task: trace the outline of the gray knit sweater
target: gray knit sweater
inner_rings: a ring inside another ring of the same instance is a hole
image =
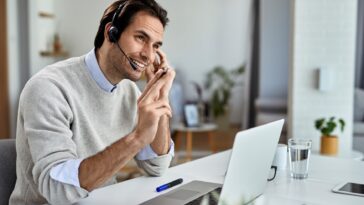
[[[48,66],[29,80],[22,92],[20,99],[18,116],[16,145],[17,153],[17,182],[10,199],[10,205],[31,204],[71,204],[87,196],[89,192],[84,189],[56,181],[49,176],[51,168],[70,159],[83,159],[95,154],[122,137],[127,135],[135,128],[137,116],[137,99],[140,93],[135,83],[129,80],[123,80],[117,85],[117,89],[111,93],[102,90],[92,78],[87,70],[84,56],[64,61]],[[168,167],[172,158],[171,153],[150,160],[138,161],[138,165],[151,175],[161,175]],[[103,185],[115,183],[115,176]]]

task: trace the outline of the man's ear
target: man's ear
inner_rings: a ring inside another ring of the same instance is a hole
[[[109,24],[108,22],[105,26],[104,33],[104,38],[106,41],[106,38],[108,42],[111,42],[109,34],[109,31],[112,25],[110,21]]]

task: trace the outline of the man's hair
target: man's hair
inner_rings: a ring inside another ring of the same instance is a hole
[[[127,8],[122,8],[122,12],[115,18],[113,26],[117,28],[119,32],[117,38],[118,40],[121,34],[125,29],[129,25],[132,23],[134,17],[137,12],[144,11],[153,16],[159,19],[164,28],[166,26],[169,20],[167,16],[167,11],[160,6],[155,0],[118,0],[113,3],[105,10],[100,22],[99,28],[94,41],[94,45],[96,49],[100,48],[104,41],[104,37],[105,25],[113,20],[113,17],[120,5]]]

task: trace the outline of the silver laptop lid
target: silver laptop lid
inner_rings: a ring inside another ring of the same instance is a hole
[[[244,204],[252,200],[264,192],[271,165],[274,157],[275,152],[284,122],[284,119],[277,121],[237,133],[234,143],[227,171],[219,201],[219,205],[228,204]]]

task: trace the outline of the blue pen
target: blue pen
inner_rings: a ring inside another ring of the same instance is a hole
[[[183,181],[183,179],[181,178],[178,179],[173,181],[166,184],[160,186],[155,189],[157,190],[155,191],[160,192],[167,189],[182,183]]]

